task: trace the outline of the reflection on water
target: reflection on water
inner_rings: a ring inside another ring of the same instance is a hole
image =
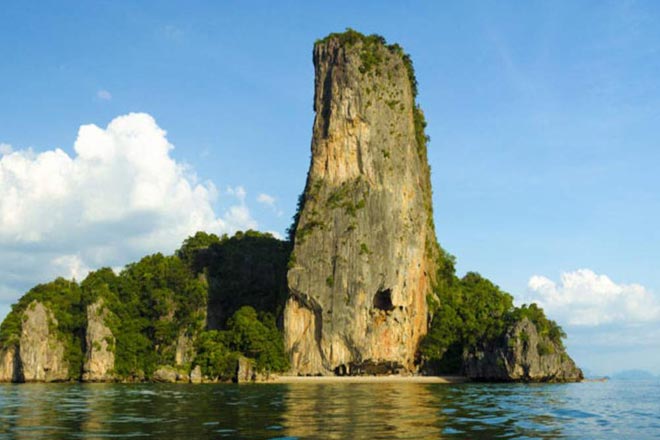
[[[466,438],[479,439],[504,438],[652,438],[660,432],[660,383],[634,383],[612,382],[559,385],[409,384],[308,384],[274,385],[192,385],[50,384],[0,385],[0,438],[32,439],[39,438],[118,438],[141,437],[201,439],[212,438],[348,438],[359,439],[412,438]]]
[[[418,384],[338,384],[330,386],[326,384],[300,384],[289,388],[285,398],[284,424],[287,428],[287,434],[295,437],[308,438],[439,438],[442,432],[442,421],[445,417],[439,410],[442,405],[442,393],[433,392],[428,385]]]

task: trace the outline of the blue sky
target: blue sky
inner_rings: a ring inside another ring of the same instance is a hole
[[[660,135],[660,8],[656,2],[615,1],[581,2],[333,2],[25,2],[3,2],[0,20],[0,227],[0,316],[30,286],[58,275],[75,276],[101,265],[120,266],[152,251],[172,252],[189,230],[201,224],[220,233],[250,226],[284,235],[306,178],[313,117],[312,42],[330,33],[350,27],[400,43],[413,57],[419,85],[419,100],[427,116],[437,232],[441,244],[458,259],[458,271],[478,270],[520,300],[539,300],[569,333],[568,346],[579,364],[601,374],[625,368],[645,368],[660,374],[660,234],[656,226],[660,213]],[[159,206],[145,206],[145,197],[123,198],[139,187],[143,197],[154,194]],[[113,145],[113,158],[98,155],[105,145]],[[149,164],[162,164],[169,172],[154,171]],[[93,123],[98,129],[78,130]]]

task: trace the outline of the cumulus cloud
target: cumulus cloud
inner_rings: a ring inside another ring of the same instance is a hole
[[[257,201],[262,204],[272,207],[276,204],[275,203],[276,199],[274,197],[264,193],[260,193],[257,198]]]
[[[528,283],[528,289],[529,297],[524,299],[529,302],[534,301],[538,303],[553,317],[570,325],[585,326],[595,326],[604,324],[635,323],[649,322],[660,318],[660,305],[652,293],[641,284],[618,284],[605,275],[599,275],[588,269],[580,269],[575,271],[563,273],[558,284],[544,276],[536,275],[532,276]]]
[[[256,198],[257,202],[269,208],[280,218],[283,214],[282,210],[278,208],[276,202],[276,198],[268,194],[264,193],[260,193]]]
[[[101,100],[108,101],[112,100],[112,94],[108,91],[103,89],[98,91],[97,92],[97,98]]]
[[[199,230],[217,233],[232,233],[240,229],[256,228],[257,224],[245,203],[246,195],[242,187],[231,188],[222,198],[228,201],[228,206],[222,215],[217,215],[213,207],[220,195],[212,182],[200,182],[190,167],[175,161],[170,154],[173,147],[167,140],[166,134],[149,114],[135,113],[115,118],[105,129],[91,124],[80,127],[74,146],[75,156],[70,156],[60,148],[35,154],[33,150],[15,150],[4,146],[0,160],[0,291],[13,292],[57,276],[82,279],[89,269],[104,266],[120,266],[153,251],[171,252],[179,246],[183,239]]]
[[[13,150],[13,148],[11,146],[11,145],[4,143],[0,143],[0,156],[10,154]]]
[[[245,190],[242,186],[237,186],[235,187],[227,187],[226,192],[229,195],[236,197],[241,203],[245,203],[246,194],[247,194]]]

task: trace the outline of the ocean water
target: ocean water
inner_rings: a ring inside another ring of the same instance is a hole
[[[210,385],[42,384],[0,385],[0,438],[23,439],[179,438],[192,440],[225,438],[256,439],[399,439],[450,438],[473,439],[514,438],[632,439],[660,439],[660,381],[612,381],[574,384],[529,385],[521,384],[286,384]]]

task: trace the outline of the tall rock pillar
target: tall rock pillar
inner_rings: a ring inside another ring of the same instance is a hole
[[[415,356],[419,342],[426,332],[428,314],[426,298],[431,293],[436,269],[437,245],[432,218],[430,172],[426,156],[423,113],[415,105],[416,86],[410,60],[398,45],[387,45],[381,37],[361,35],[353,30],[342,34],[332,34],[314,46],[315,84],[314,108],[316,113],[313,130],[311,163],[295,229],[294,247],[288,274],[289,297],[284,312],[285,345],[290,354],[294,374],[347,374],[394,371],[406,372],[415,371]]]

